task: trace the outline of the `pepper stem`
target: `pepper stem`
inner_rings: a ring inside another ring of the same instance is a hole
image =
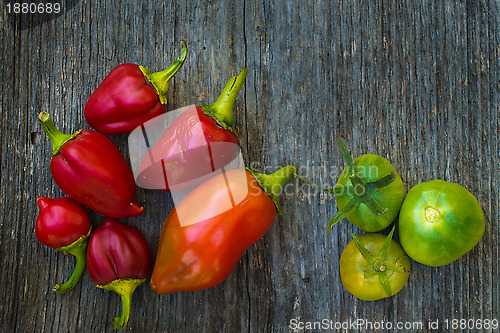
[[[234,125],[233,114],[233,110],[236,99],[245,81],[247,74],[247,70],[244,66],[237,76],[231,77],[216,102],[210,105],[202,104],[200,105],[203,109],[205,113],[211,116],[217,120],[222,127],[235,133],[233,126]]]
[[[144,279],[137,279],[131,278],[129,279],[118,279],[111,282],[105,285],[98,285],[97,287],[110,291],[113,291],[120,295],[122,302],[122,312],[120,316],[116,316],[113,321],[113,325],[115,329],[124,329],[127,325],[130,315],[131,309],[132,295],[136,288],[146,280]]]
[[[389,262],[387,262],[387,258],[389,249],[395,229],[395,225],[389,234],[386,238],[382,246],[379,251],[375,254],[370,253],[366,247],[361,244],[361,243],[352,232],[350,233],[356,246],[365,260],[370,264],[369,268],[365,272],[365,277],[369,277],[377,274],[379,278],[381,284],[388,296],[392,296],[392,294],[388,280],[387,275],[389,271],[407,271],[404,267],[394,265]]]
[[[312,182],[312,181],[305,178],[296,173],[295,172],[294,176],[307,183],[319,189],[324,192],[331,194],[335,194],[335,188],[324,188],[319,185],[316,183]]]
[[[281,192],[284,185],[295,175],[296,169],[295,165],[289,165],[279,169],[273,173],[268,175],[256,172],[248,168],[245,169],[250,172],[257,180],[259,184],[268,195],[270,196],[276,207],[279,215],[282,215],[281,210],[279,204],[279,195]]]
[[[54,125],[51,120],[50,115],[46,112],[41,112],[38,116],[39,121],[40,121],[43,128],[52,143],[52,154],[55,155],[59,153],[61,147],[68,141],[72,139],[78,135],[81,132],[79,131],[71,135],[65,134],[59,131]]]
[[[181,56],[174,61],[169,67],[162,71],[151,73],[147,67],[139,66],[140,70],[151,83],[157,92],[161,104],[166,105],[167,103],[167,96],[166,96],[169,86],[169,82],[173,77],[180,69],[183,65],[187,56],[188,51],[186,42],[183,40],[181,40],[182,47],[182,51]]]
[[[56,284],[53,289],[56,293],[62,294],[67,292],[71,290],[76,284],[79,280],[84,271],[86,264],[86,252],[91,229],[90,227],[88,234],[82,236],[77,240],[71,244],[67,246],[57,249],[57,251],[63,251],[65,255],[70,254],[76,257],[76,263],[75,268],[71,276],[65,283],[61,284]]]

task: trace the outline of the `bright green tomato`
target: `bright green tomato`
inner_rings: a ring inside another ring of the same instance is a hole
[[[402,247],[411,258],[420,263],[431,266],[440,266],[448,264],[456,260],[471,250],[479,241],[484,233],[485,221],[481,207],[475,197],[461,185],[441,180],[435,180],[415,185],[408,193],[401,208],[399,219],[399,236]]]
[[[335,188],[327,189],[323,188],[317,184],[296,174],[298,178],[328,193],[335,195],[338,211],[330,220],[327,227],[327,235],[331,230],[333,225],[345,218],[362,230],[369,232],[375,232],[385,229],[396,218],[404,198],[405,190],[402,180],[394,168],[388,160],[378,155],[370,154],[363,155],[353,160],[342,139],[338,140],[346,165],[339,179]]]
[[[338,181],[335,190],[335,196],[337,203],[338,210],[344,213],[345,217],[363,231],[372,232],[376,232],[385,229],[394,221],[399,211],[405,195],[405,189],[402,180],[394,168],[388,160],[378,155],[371,154],[367,154],[358,157],[353,161],[358,178],[367,185],[364,193],[361,187],[353,186],[352,179],[349,175],[348,167],[345,168]],[[384,177],[387,177],[392,174],[394,180],[388,184],[382,184],[378,182]],[[367,199],[372,200],[376,205],[378,204],[382,213],[378,212],[368,205],[372,202],[366,202]],[[358,204],[352,208],[353,202]]]
[[[378,233],[371,233],[363,234],[355,238],[347,245],[342,254],[340,260],[340,273],[343,284],[348,291],[355,296],[363,300],[372,301],[388,297],[394,295],[402,289],[408,280],[411,268],[411,264],[409,258],[398,243],[391,239],[394,229],[389,236]]]

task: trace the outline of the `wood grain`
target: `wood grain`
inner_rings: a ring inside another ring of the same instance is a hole
[[[313,321],[328,319],[337,322],[360,319],[376,322],[423,322],[440,320],[442,332],[444,319],[500,319],[499,145],[500,117],[500,2],[492,0],[466,1],[285,1],[97,1],[69,1],[62,14],[50,18],[27,14],[8,14],[5,0],[0,11],[1,113],[4,117],[0,125],[1,163],[0,220],[0,327],[7,332],[106,332],[112,330],[112,319],[120,310],[120,297],[95,287],[86,273],[72,292],[57,296],[50,288],[68,277],[74,262],[37,242],[34,232],[37,197],[63,195],[49,175],[50,145],[35,117],[41,111],[50,111],[56,124],[67,133],[87,126],[82,112],[88,97],[112,68],[123,62],[138,63],[157,71],[168,66],[180,53],[180,39],[188,41],[189,59],[170,85],[168,109],[215,101],[227,79],[246,65],[249,77],[236,103],[235,118],[245,161],[257,169],[269,171],[286,164],[295,163],[302,174],[321,184],[333,185],[344,164],[335,138],[343,135],[354,156],[372,152],[388,158],[400,173],[407,190],[418,183],[438,178],[462,184],[478,198],[487,219],[486,231],[479,245],[458,261],[437,269],[415,263],[408,285],[393,298],[368,303],[352,297],[341,284],[338,266],[341,252],[350,239],[348,231],[361,232],[344,220],[329,236],[324,236],[326,223],[336,210],[335,201],[294,180],[281,200],[284,213],[261,240],[249,249],[226,282],[204,291],[158,296],[145,285],[135,291],[132,315],[126,332],[288,332],[290,320]],[[156,252],[161,225],[173,205],[169,194],[138,189],[137,198],[146,208],[144,215],[123,221],[140,229]],[[111,138],[128,158],[127,136],[116,136]],[[96,228],[104,218],[92,212],[92,223]]]

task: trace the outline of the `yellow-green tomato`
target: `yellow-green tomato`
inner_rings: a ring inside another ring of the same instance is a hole
[[[485,223],[483,212],[476,198],[467,190],[458,184],[441,180],[434,180],[414,186],[408,193],[402,205],[399,217],[399,238],[402,246],[408,255],[417,262],[431,266],[440,266],[448,264],[456,260],[471,250],[479,241],[484,233]]]
[[[404,286],[408,280],[411,268],[411,263],[409,258],[401,247],[396,241],[392,240],[393,230],[389,236],[378,233],[368,233],[358,236],[347,245],[342,254],[340,260],[340,271],[342,283],[351,294],[362,300],[371,301],[389,297],[400,291]],[[361,251],[358,245],[362,245]],[[356,245],[356,238],[359,243]],[[384,249],[384,242],[386,245]]]

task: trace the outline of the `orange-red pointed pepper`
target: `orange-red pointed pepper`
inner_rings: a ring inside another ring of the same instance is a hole
[[[238,169],[226,171],[211,178],[197,187],[179,202],[167,218],[162,229],[156,261],[150,284],[151,288],[159,294],[199,290],[214,286],[226,279],[248,247],[259,240],[271,226],[278,212],[278,195],[284,185],[295,173],[295,167],[291,164],[270,175],[261,174]]]
[[[92,130],[81,130],[72,135],[63,134],[53,125],[48,113],[43,112],[38,115],[44,129],[52,142],[53,151],[50,166],[51,173],[55,182],[63,192],[73,199],[93,210],[107,217],[116,218],[123,218],[140,215],[144,210],[134,199],[136,186],[132,172],[116,145],[109,139],[100,133]]]

